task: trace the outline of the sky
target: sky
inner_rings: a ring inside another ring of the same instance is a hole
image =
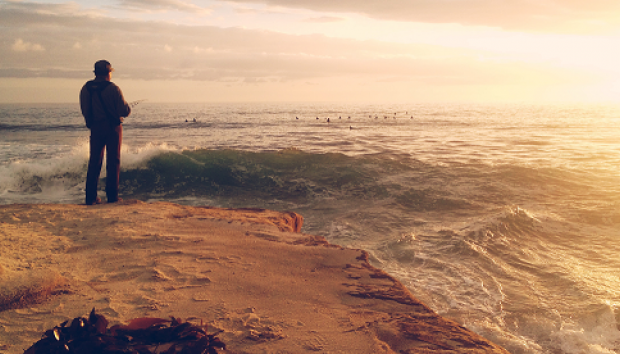
[[[93,63],[101,59],[109,60],[114,68],[112,81],[121,87],[128,101],[144,99],[156,102],[310,102],[423,103],[432,102],[603,103],[620,101],[620,1],[616,0],[152,0],[65,1],[51,0],[0,0],[0,103],[76,102],[81,86],[93,77]]]

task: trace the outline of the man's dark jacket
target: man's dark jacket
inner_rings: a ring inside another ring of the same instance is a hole
[[[98,123],[108,120],[112,125],[122,123],[123,117],[127,117],[131,111],[129,104],[125,101],[124,97],[119,87],[113,83],[105,80],[96,78],[95,80],[88,81],[83,87],[80,93],[80,103],[82,115],[84,116],[86,125],[90,128]],[[105,109],[103,108],[101,100],[102,98]]]

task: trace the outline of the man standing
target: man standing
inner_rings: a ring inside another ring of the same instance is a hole
[[[101,200],[97,195],[98,182],[103,161],[104,149],[107,153],[106,158],[107,171],[106,186],[107,203],[113,203],[119,201],[118,192],[120,165],[120,159],[122,139],[122,126],[123,118],[128,116],[131,112],[131,108],[125,100],[119,87],[110,81],[113,69],[108,61],[100,60],[95,63],[94,67],[95,79],[87,82],[83,87],[80,93],[80,100],[81,112],[85,119],[86,125],[90,130],[90,154],[88,166],[86,185],[86,205],[100,204]]]

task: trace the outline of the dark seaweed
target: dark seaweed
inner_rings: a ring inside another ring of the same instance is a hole
[[[195,326],[188,322],[182,323],[177,319],[173,318],[164,322],[151,325],[146,328],[132,329],[120,326],[114,326],[108,329],[108,322],[104,316],[95,313],[93,308],[88,318],[80,317],[73,319],[67,327],[69,320],[45,332],[41,339],[24,352],[24,354],[146,354],[217,354],[219,349],[225,349],[226,345],[213,334],[207,334],[202,326]]]

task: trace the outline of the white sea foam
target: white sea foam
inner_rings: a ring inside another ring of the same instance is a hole
[[[121,168],[129,169],[140,168],[144,167],[145,163],[154,157],[167,152],[176,152],[180,153],[184,148],[172,147],[165,143],[159,144],[148,143],[142,146],[132,146],[124,144],[122,147]]]
[[[62,202],[75,202],[83,198],[83,186],[85,182],[89,151],[89,145],[87,141],[82,141],[67,152],[59,156],[50,156],[44,159],[26,159],[12,161],[0,166],[0,199],[3,203]],[[180,149],[170,147],[166,144],[149,144],[139,147],[134,147],[124,144],[122,148],[121,159],[121,169],[141,168],[150,159],[164,152],[176,152]],[[105,177],[106,171],[106,163],[104,159],[101,173],[101,177]]]
[[[551,331],[550,337],[552,341],[552,346],[562,350],[563,353],[570,354],[617,354],[620,350],[620,333],[612,307],[608,307],[586,326],[580,325],[577,321],[582,322],[577,319],[567,319],[562,322],[559,329]]]
[[[45,159],[37,159],[17,160],[4,165],[0,166],[0,190],[5,191],[29,191],[32,181],[52,181],[68,174],[80,174],[84,171],[84,166],[87,160],[88,151],[88,147],[81,145],[73,148],[70,153],[57,157],[53,157]]]

